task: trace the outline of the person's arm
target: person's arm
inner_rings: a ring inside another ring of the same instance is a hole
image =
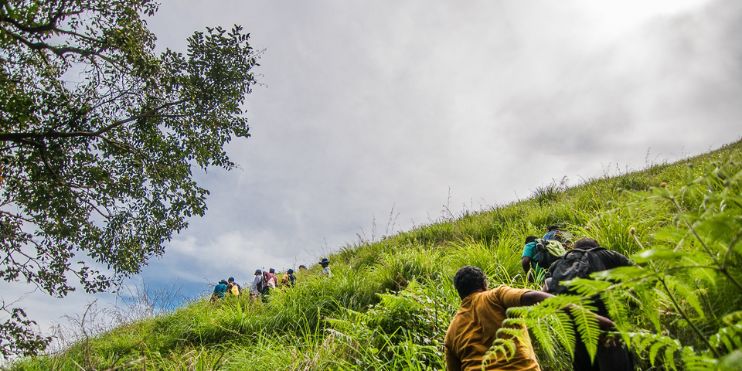
[[[529,306],[534,305],[553,296],[554,295],[539,291],[530,291],[521,295],[521,304],[524,306]],[[610,330],[615,327],[614,323],[609,319],[603,316],[598,315],[594,314],[598,322],[599,327],[604,330]],[[566,308],[569,312],[571,305]]]
[[[529,306],[534,305],[554,295],[540,291],[528,291],[521,296],[521,305],[525,306]]]
[[[523,256],[521,260],[521,264],[524,271],[524,272],[528,273],[531,268],[531,258],[526,256]]]
[[[445,348],[446,370],[451,371],[460,371],[461,369],[461,363],[457,356],[446,346]]]

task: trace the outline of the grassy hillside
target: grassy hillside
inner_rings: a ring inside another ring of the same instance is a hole
[[[63,354],[24,360],[15,364],[14,369],[31,370],[64,369],[366,369],[443,369],[442,342],[447,326],[460,303],[450,279],[461,265],[478,265],[488,274],[491,286],[503,283],[517,287],[536,287],[525,280],[519,263],[524,236],[542,234],[547,224],[562,223],[576,236],[595,237],[602,245],[632,257],[639,265],[634,270],[614,273],[609,280],[577,283],[584,294],[603,293],[625,339],[636,350],[645,369],[651,363],[690,369],[717,368],[740,359],[742,340],[741,256],[742,204],[740,197],[742,141],[713,152],[670,165],[661,165],[614,178],[598,179],[564,191],[555,186],[539,188],[531,199],[408,231],[372,244],[350,246],[331,256],[333,278],[320,277],[318,265],[298,277],[298,287],[277,291],[267,303],[252,303],[248,298],[232,299],[213,304],[204,299],[168,314],[126,325],[93,339],[76,344]],[[520,319],[529,324],[540,361],[549,370],[569,369],[569,346],[552,327],[556,312],[546,304]]]

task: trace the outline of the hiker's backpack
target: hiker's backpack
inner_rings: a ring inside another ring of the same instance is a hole
[[[544,269],[549,269],[552,263],[553,263],[560,258],[565,255],[566,251],[562,244],[558,241],[554,240],[537,239],[536,242],[535,252],[532,260]]]
[[[586,278],[591,273],[595,271],[601,270],[600,267],[594,267],[590,256],[599,250],[606,250],[601,247],[595,247],[587,250],[575,249],[571,250],[562,257],[556,261],[550,266],[548,275],[551,279],[548,283],[547,291],[552,294],[558,295],[566,292],[568,288],[560,283],[577,278]]]

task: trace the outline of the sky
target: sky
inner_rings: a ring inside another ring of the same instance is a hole
[[[126,284],[173,290],[188,298],[204,294],[216,281],[231,276],[244,283],[258,267],[284,269],[314,262],[341,247],[436,221],[447,207],[455,214],[487,208],[529,197],[535,188],[566,177],[571,186],[592,178],[702,153],[739,139],[742,133],[742,2],[728,0],[616,1],[565,0],[561,1],[333,1],[173,0],[165,2],[148,24],[158,37],[158,47],[184,51],[187,36],[208,26],[241,24],[251,35],[251,44],[260,52],[259,82],[245,105],[253,136],[229,143],[228,152],[238,168],[228,172],[216,168],[196,175],[198,182],[211,191],[206,217],[190,220],[190,227],[168,242],[164,256],[153,258],[141,274]],[[16,297],[44,332],[65,315],[79,314],[92,299],[109,304],[117,301],[112,294],[73,294],[65,299],[52,299],[22,286],[2,284],[0,288]]]

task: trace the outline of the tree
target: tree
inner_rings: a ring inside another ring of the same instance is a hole
[[[207,190],[195,183],[192,170],[213,167],[234,168],[223,146],[234,137],[249,137],[248,124],[241,107],[255,82],[253,71],[257,56],[239,25],[227,30],[217,27],[190,35],[186,55],[170,50],[155,52],[155,35],[148,29],[145,18],[154,15],[159,5],[150,0],[0,0],[0,263],[0,277],[7,282],[26,282],[51,295],[60,298],[79,287],[90,293],[113,289],[126,277],[138,273],[152,256],[160,255],[171,236],[187,227],[189,217],[205,215]],[[33,323],[20,308],[1,306],[10,318],[0,326],[0,354],[31,354],[42,349],[48,340],[28,330]]]

